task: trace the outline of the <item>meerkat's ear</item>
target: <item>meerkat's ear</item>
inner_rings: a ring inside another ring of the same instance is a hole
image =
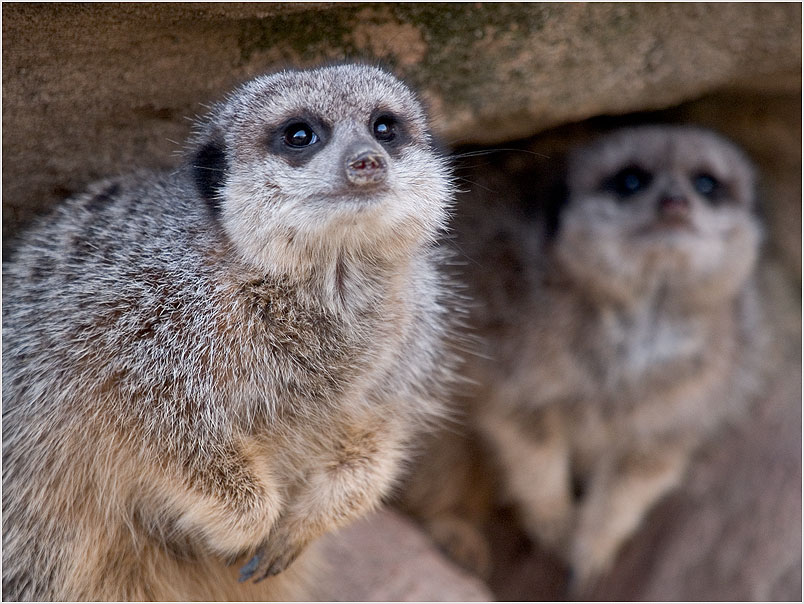
[[[197,150],[191,154],[190,160],[195,183],[199,192],[215,214],[219,213],[221,200],[220,194],[224,184],[228,167],[228,161],[223,137],[212,131],[208,136],[202,137],[197,146]]]

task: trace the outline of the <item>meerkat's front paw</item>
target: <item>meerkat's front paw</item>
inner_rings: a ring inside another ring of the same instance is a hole
[[[244,582],[252,578],[255,583],[280,573],[290,566],[293,561],[300,555],[304,548],[304,544],[293,543],[283,535],[273,535],[259,547],[256,553],[240,570],[239,582]]]

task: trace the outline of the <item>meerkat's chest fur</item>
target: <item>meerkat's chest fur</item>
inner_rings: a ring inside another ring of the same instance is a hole
[[[730,402],[724,400],[724,387],[732,370],[735,339],[731,303],[716,312],[706,311],[684,312],[651,299],[628,309],[599,306],[596,313],[588,313],[582,322],[586,345],[576,348],[574,354],[579,368],[588,377],[573,414],[576,425],[576,446],[592,458],[622,442],[645,442],[673,434],[697,434],[707,432],[727,411]]]
[[[237,361],[242,368],[243,383],[231,383],[233,388],[260,384],[268,375],[272,383],[269,391],[276,399],[269,401],[272,408],[300,411],[299,406],[318,404],[343,405],[345,400],[363,395],[388,367],[390,353],[397,349],[410,322],[409,302],[394,289],[394,279],[364,279],[357,283],[342,283],[336,292],[327,289],[327,279],[296,281],[287,278],[263,277],[241,283],[233,294],[239,313],[227,321],[228,337],[243,341]],[[352,267],[355,280],[360,278],[356,268]]]
[[[591,354],[602,388],[612,396],[622,396],[653,382],[660,382],[672,377],[682,377],[692,369],[691,364],[702,361],[707,348],[705,324],[696,316],[678,316],[652,304],[648,303],[626,311],[610,308],[601,308],[591,327],[596,336],[593,340],[595,344]]]

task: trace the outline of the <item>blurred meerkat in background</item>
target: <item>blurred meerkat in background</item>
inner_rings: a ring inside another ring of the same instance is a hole
[[[713,132],[685,126],[647,126],[618,130],[570,153],[563,207],[534,224],[509,205],[487,201],[488,193],[480,188],[459,200],[458,247],[467,257],[465,273],[474,302],[471,325],[485,342],[481,354],[468,359],[463,373],[478,385],[462,400],[469,436],[446,434],[432,438],[426,466],[431,467],[445,459],[480,459],[481,469],[456,466],[442,471],[451,498],[426,495],[433,487],[416,478],[405,505],[429,525],[436,539],[464,564],[484,573],[492,556],[482,535],[492,497],[479,494],[472,475],[497,473],[480,487],[497,489],[495,499],[512,501],[528,533],[545,547],[561,555],[570,565],[574,594],[580,593],[610,567],[619,549],[656,501],[680,483],[694,449],[728,419],[739,417],[759,385],[763,323],[753,276],[762,237],[755,213],[754,171],[742,151]],[[468,514],[465,501],[485,501]],[[433,481],[432,471],[423,469],[423,479]]]

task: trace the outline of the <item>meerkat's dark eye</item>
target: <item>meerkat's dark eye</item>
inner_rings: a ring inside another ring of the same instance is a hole
[[[604,183],[604,188],[612,191],[620,197],[624,198],[634,195],[649,186],[653,176],[647,171],[637,166],[627,166],[616,173]]]
[[[394,139],[396,135],[396,122],[391,116],[381,116],[374,122],[373,131],[375,138],[381,142],[388,142]]]
[[[700,173],[692,176],[692,183],[695,191],[708,199],[712,200],[719,196],[722,188],[721,184],[713,175],[706,173]]]
[[[295,148],[301,148],[309,146],[316,143],[319,139],[318,135],[314,132],[310,126],[303,122],[299,122],[289,125],[285,130],[283,136],[283,140],[286,145]]]

